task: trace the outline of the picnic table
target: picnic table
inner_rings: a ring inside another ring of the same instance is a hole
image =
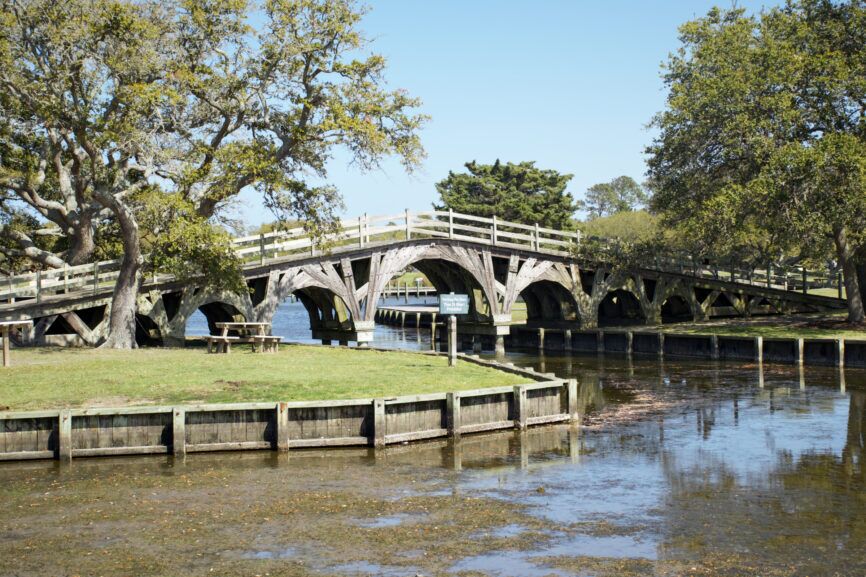
[[[263,352],[275,352],[282,337],[269,335],[271,324],[262,322],[218,322],[214,324],[222,333],[217,336],[208,336],[208,352],[230,353],[232,343],[251,343],[254,351],[259,350]],[[239,336],[229,336],[230,331],[236,332]]]
[[[32,320],[25,320],[23,321],[4,321],[0,322],[0,336],[2,336],[3,344],[3,366],[8,368],[11,364],[10,341],[11,331],[14,329],[32,327]]]

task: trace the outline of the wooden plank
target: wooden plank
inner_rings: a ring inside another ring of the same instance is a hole
[[[272,443],[260,441],[248,441],[246,442],[212,443],[205,443],[194,445],[188,445],[186,448],[187,453],[198,452],[233,451],[238,450],[251,450],[272,449]]]
[[[0,462],[9,461],[25,460],[48,459],[53,459],[56,454],[52,451],[43,450],[41,451],[21,451],[0,453]]]
[[[407,442],[431,438],[442,437],[448,436],[448,430],[443,428],[412,432],[408,432],[397,434],[385,435],[385,444]]]
[[[316,439],[289,439],[289,448],[296,448],[332,447],[341,446],[369,445],[369,438],[361,436],[349,436],[329,439],[322,438]]]
[[[108,456],[157,454],[168,454],[168,447],[164,446],[117,446],[115,447],[104,447],[85,449],[72,449],[73,457],[85,457]]]
[[[535,417],[527,418],[526,423],[527,426],[531,426],[550,423],[566,421],[570,419],[569,415],[564,413],[559,414],[540,416]]]
[[[460,430],[460,434],[466,434],[503,429],[509,429],[514,428],[514,420],[504,420],[506,421],[501,421],[481,423],[470,425],[463,425]]]

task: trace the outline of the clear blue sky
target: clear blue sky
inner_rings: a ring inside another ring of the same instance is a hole
[[[665,92],[659,75],[661,62],[678,47],[677,28],[681,23],[706,13],[714,4],[729,8],[731,2],[700,0],[611,0],[600,2],[577,0],[435,0],[372,0],[361,27],[373,42],[371,50],[384,55],[389,63],[387,78],[390,88],[404,88],[424,101],[421,110],[433,118],[421,134],[428,156],[420,172],[407,176],[397,161],[385,161],[382,170],[364,174],[346,164],[346,156],[335,157],[329,168],[329,182],[338,187],[345,199],[347,215],[396,213],[404,210],[429,210],[437,196],[433,184],[472,159],[482,162],[535,160],[538,166],[574,174],[569,190],[580,199],[588,186],[625,174],[642,182],[646,168],[643,150],[653,136],[646,123],[664,106]],[[243,218],[249,225],[271,219],[251,195],[244,195]],[[740,0],[737,4],[751,11],[776,2]]]

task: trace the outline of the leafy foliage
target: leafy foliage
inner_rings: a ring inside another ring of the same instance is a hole
[[[580,207],[588,212],[591,219],[609,216],[622,212],[634,211],[647,205],[649,196],[642,186],[629,176],[620,176],[608,182],[596,184],[587,189],[584,200],[579,203]]]
[[[619,212],[609,216],[601,217],[583,222],[578,222],[574,225],[587,237],[618,238],[628,241],[645,240],[653,238],[660,232],[658,218],[644,210]]]
[[[301,219],[312,235],[320,238],[333,229],[341,203],[337,190],[312,183],[327,178],[326,165],[338,148],[348,151],[354,164],[365,171],[377,167],[384,156],[396,155],[410,171],[424,156],[418,133],[427,118],[413,111],[420,103],[401,90],[388,90],[384,82],[385,60],[377,54],[364,55],[368,43],[357,27],[364,12],[351,0],[136,0],[36,0],[0,4],[0,192],[15,202],[1,205],[30,213],[40,224],[49,221],[69,238],[67,260],[89,260],[97,249],[94,237],[105,241],[104,252],[113,252],[119,240],[123,259],[112,308],[109,343],[130,346],[134,327],[134,310],[146,245],[151,244],[163,265],[181,271],[183,258],[204,259],[186,272],[216,271],[219,283],[231,260],[217,267],[215,258],[224,253],[224,236],[207,225],[221,222],[226,208],[243,190],[255,190],[278,219]],[[141,221],[166,212],[180,214],[179,220],[150,239]],[[57,254],[30,251],[45,266],[56,266]],[[186,241],[215,245],[181,247]]]
[[[576,207],[573,196],[565,190],[572,177],[570,174],[561,174],[554,170],[536,168],[534,162],[508,163],[503,165],[497,160],[493,165],[478,164],[474,161],[464,164],[469,173],[449,173],[447,177],[435,185],[441,199],[441,204],[433,206],[436,210],[451,209],[455,211],[485,217],[496,216],[501,219],[528,224],[539,224],[546,227],[568,230],[573,225],[571,220]]]
[[[711,10],[708,15],[683,25],[680,30],[681,47],[667,62],[664,79],[669,89],[666,109],[653,120],[660,133],[649,148],[650,183],[655,193],[651,207],[663,213],[665,226],[675,226],[707,250],[733,253],[740,251],[766,260],[792,254],[815,259],[833,252],[844,270],[849,306],[849,320],[860,322],[865,318],[854,259],[866,250],[862,233],[866,226],[866,144],[866,7],[861,1],[795,0],[752,17],[741,10]]]

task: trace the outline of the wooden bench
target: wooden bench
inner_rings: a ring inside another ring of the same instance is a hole
[[[241,341],[240,337],[222,336],[208,336],[206,337],[208,344],[208,353],[229,353],[230,351],[231,344]]]
[[[253,344],[254,351],[257,345],[261,345],[261,352],[276,352],[282,337],[278,336],[264,335],[254,335],[250,337]]]

